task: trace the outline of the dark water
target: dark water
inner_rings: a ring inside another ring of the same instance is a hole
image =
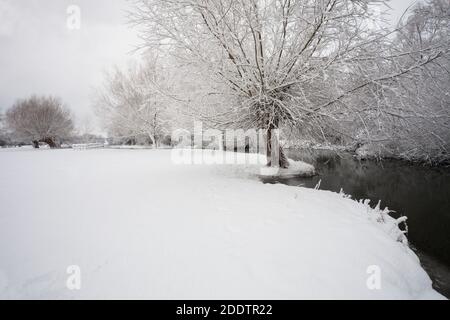
[[[408,238],[413,248],[420,258],[423,266],[433,280],[435,289],[450,298],[450,168],[433,168],[417,165],[412,165],[399,160],[371,161],[360,161],[348,154],[322,150],[313,152],[303,151],[288,151],[290,159],[307,161],[314,164],[318,172],[317,176],[310,178],[301,178],[275,179],[263,180],[267,183],[280,183],[296,186],[300,185],[313,188],[321,181],[320,189],[339,192],[341,188],[355,199],[371,199],[371,203],[374,207],[380,199],[383,206],[395,211],[391,216],[398,217],[404,215],[408,217]]]

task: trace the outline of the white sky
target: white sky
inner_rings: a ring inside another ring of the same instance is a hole
[[[138,55],[132,51],[139,42],[135,32],[126,25],[125,11],[130,4],[125,0],[0,0],[0,111],[4,111],[12,105],[17,98],[23,98],[33,94],[50,94],[60,96],[74,112],[78,119],[83,119],[92,115],[91,106],[91,98],[94,88],[101,84],[103,71],[115,64],[124,65]],[[81,10],[81,30],[69,30],[66,25],[68,15],[66,11],[69,5],[78,5]],[[409,0],[392,0],[389,5],[395,9],[393,15],[396,20],[413,1]]]
[[[0,111],[4,111],[12,105],[16,99],[26,97],[32,94],[50,94],[60,96],[67,105],[71,108],[78,119],[83,119],[91,115],[91,98],[94,88],[101,84],[104,71],[114,64],[124,65],[137,54],[131,52],[139,42],[135,33],[126,24],[125,10],[129,4],[124,0],[0,0]],[[67,7],[72,4],[78,5],[81,10],[81,30],[68,30],[67,25]]]

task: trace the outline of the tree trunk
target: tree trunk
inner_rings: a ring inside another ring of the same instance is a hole
[[[33,141],[32,142],[33,146],[35,149],[39,149],[39,141],[35,140]]]
[[[282,147],[279,143],[279,137],[275,133],[273,128],[269,128],[267,132],[266,145],[266,154],[268,161],[267,166],[277,167],[284,168],[289,168],[289,162],[286,156]],[[278,146],[278,155],[272,152],[273,146],[275,147]]]
[[[59,146],[55,141],[53,138],[46,138],[41,141],[49,145],[50,148],[53,149],[58,148]]]
[[[154,135],[150,133],[148,134],[150,139],[152,143],[152,148],[154,149],[158,149],[158,138]]]

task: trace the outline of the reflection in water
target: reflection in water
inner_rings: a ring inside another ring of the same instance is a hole
[[[433,279],[435,287],[446,296],[450,296],[450,168],[433,168],[409,164],[399,160],[371,161],[358,161],[348,154],[322,150],[311,152],[306,151],[288,151],[289,157],[295,160],[300,160],[314,164],[319,175],[311,178],[265,179],[265,183],[280,183],[297,186],[301,185],[313,189],[321,179],[321,189],[339,192],[342,188],[346,194],[350,194],[355,199],[371,199],[372,205],[376,205],[381,199],[382,207],[386,206],[396,212],[391,215],[397,217],[403,215],[407,215],[409,229],[408,238],[411,244],[416,248],[423,265]]]

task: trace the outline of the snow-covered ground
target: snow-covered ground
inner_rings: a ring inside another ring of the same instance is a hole
[[[288,186],[263,184],[243,166],[219,165],[176,165],[171,162],[171,151],[137,150],[32,150],[16,151],[11,149],[0,152],[0,298],[72,298],[221,299],[377,299],[444,298],[432,289],[430,280],[415,255],[407,246],[393,219],[367,206],[335,193]],[[66,273],[69,266],[79,266],[81,273],[81,289],[71,291],[66,286],[67,279],[75,275]]]

